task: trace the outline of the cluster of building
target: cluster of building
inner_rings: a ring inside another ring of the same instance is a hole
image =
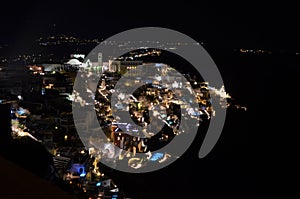
[[[144,63],[140,60],[117,59],[103,62],[102,53],[98,53],[95,60],[87,59],[83,54],[72,54],[71,59],[62,64],[34,64],[21,68],[15,67],[13,72],[6,70],[1,72],[6,81],[0,82],[1,95],[0,104],[10,104],[10,115],[11,131],[13,139],[21,139],[25,137],[44,145],[53,158],[54,177],[49,179],[60,179],[69,187],[85,197],[98,198],[110,197],[115,198],[125,198],[124,194],[114,182],[101,169],[100,162],[112,162],[117,165],[125,162],[128,167],[135,170],[150,164],[160,164],[178,156],[167,151],[160,153],[154,151],[165,146],[177,136],[188,133],[178,127],[186,120],[195,120],[198,126],[204,120],[209,120],[215,113],[212,104],[211,95],[217,96],[222,106],[226,109],[229,105],[226,100],[231,97],[225,92],[224,87],[217,89],[209,86],[207,82],[198,81],[177,73],[176,70],[165,64],[157,63]],[[99,124],[90,123],[89,115],[83,115],[81,121],[74,121],[72,113],[72,106],[93,106]],[[82,139],[78,134],[75,123],[80,124],[87,135],[88,145],[83,145]],[[150,50],[143,50],[142,54],[135,53],[127,55],[131,57],[140,57],[160,53]],[[88,81],[81,82],[80,87],[74,87],[74,82],[78,74]],[[134,92],[130,93],[123,92],[132,86],[137,86]],[[96,134],[104,131],[105,139],[99,138]],[[8,76],[17,76],[11,83]],[[189,103],[196,103],[197,107],[191,107]],[[96,92],[92,92],[91,88],[96,88]],[[121,79],[124,75],[128,80]],[[185,92],[194,97],[188,97]],[[128,114],[130,118],[125,119]],[[93,103],[88,103],[92,99]]]
[[[100,131],[99,126],[88,122],[91,121],[90,116],[79,119],[85,121],[83,126],[87,127],[82,131],[87,132],[87,139],[93,155],[103,162],[113,162],[113,165],[124,164],[133,169],[138,169],[152,163],[162,163],[174,158],[178,158],[177,154],[171,154],[167,151],[161,153],[153,152],[167,145],[176,136],[188,133],[180,130],[179,125],[184,124],[183,120],[197,120],[196,124],[199,125],[204,120],[208,120],[214,116],[215,112],[212,105],[212,95],[218,99],[220,104],[224,109],[231,105],[226,102],[230,96],[223,87],[219,89],[212,87],[206,82],[198,82],[176,73],[176,70],[165,64],[157,63],[143,63],[140,61],[111,61],[107,70],[100,75],[90,74],[87,70],[80,73],[82,78],[87,80],[84,88],[80,87],[74,90],[75,94],[71,99],[79,106],[90,106],[88,97],[93,99],[93,104],[102,131]],[[91,95],[92,92],[84,92],[95,86],[91,86],[93,78],[100,80],[96,86],[96,93]],[[132,87],[138,87],[133,93],[126,93],[126,91]],[[95,136],[103,131],[105,135],[105,139]],[[194,97],[189,98],[184,92],[191,93]],[[197,103],[196,107],[189,106],[190,102]],[[127,79],[125,81],[121,79],[125,75]],[[128,112],[131,119],[123,119],[128,117]]]
[[[7,139],[10,137],[14,141],[28,139],[32,142],[43,145],[53,157],[53,165],[51,165],[51,173],[47,173],[44,177],[53,182],[59,181],[59,185],[70,191],[75,192],[85,198],[91,197],[92,198],[125,198],[123,192],[115,185],[113,180],[103,173],[98,166],[98,161],[91,157],[89,152],[83,145],[77,134],[72,115],[72,101],[70,97],[73,91],[73,83],[78,70],[83,70],[90,71],[86,63],[81,62],[80,55],[74,54],[71,59],[64,64],[35,64],[24,67],[16,66],[13,68],[9,65],[6,70],[1,71],[1,75],[5,81],[1,82],[0,86],[1,90],[0,101],[1,106],[8,106],[10,131],[4,132],[0,134],[8,134]],[[2,117],[7,117],[2,113]],[[35,154],[27,154],[33,156]]]

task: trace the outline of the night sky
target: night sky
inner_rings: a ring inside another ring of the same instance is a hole
[[[31,42],[40,36],[45,36],[55,33],[65,33],[70,35],[94,38],[99,37],[104,39],[117,33],[132,28],[147,26],[159,26],[174,29],[180,31],[197,40],[220,46],[228,46],[237,47],[241,46],[289,49],[298,49],[299,39],[297,39],[300,32],[297,27],[300,14],[297,10],[297,6],[289,4],[279,4],[262,5],[254,2],[250,3],[229,4],[229,2],[214,5],[189,3],[181,3],[161,4],[161,2],[153,1],[142,2],[128,1],[118,2],[94,0],[82,1],[35,1],[31,0],[17,2],[9,1],[2,5],[0,16],[1,18],[0,43],[18,43],[13,46],[24,45],[30,45]]]

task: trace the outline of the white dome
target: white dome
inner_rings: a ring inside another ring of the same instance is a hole
[[[67,64],[74,65],[80,65],[83,63],[81,62],[77,59],[72,59],[68,61]]]

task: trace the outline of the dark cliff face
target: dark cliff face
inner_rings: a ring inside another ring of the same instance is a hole
[[[13,140],[11,134],[10,104],[1,104],[0,107],[0,155],[24,168],[41,177],[47,177],[51,171],[51,165],[53,165],[53,161],[52,156],[41,143],[35,141],[27,137],[21,137],[23,138]]]
[[[11,129],[10,108],[10,104],[0,104],[0,163],[1,179],[5,182],[1,184],[1,198],[42,198],[72,198],[72,196],[64,192],[54,185],[51,185],[48,181],[52,171],[51,167],[53,164],[52,156],[41,143],[35,141],[27,137],[13,140],[11,136]]]
[[[10,133],[11,127],[10,105],[8,104],[0,104],[0,146],[3,143],[7,143],[11,141],[12,138]]]
[[[1,185],[1,198],[10,199],[21,198],[42,199],[40,198],[47,199],[54,199],[52,198],[61,199],[59,198],[68,199],[75,199],[75,197],[70,194],[63,191],[56,186],[51,184],[45,180],[37,176],[16,164],[13,163],[4,158],[0,154],[0,160],[1,178],[3,182]]]
[[[8,146],[7,144],[5,151],[1,153],[9,160],[32,172],[32,173],[37,175],[43,178],[46,178],[51,172],[51,165],[53,165],[53,161],[52,156],[46,149],[43,145],[29,138],[25,137],[19,139],[11,141],[11,142]]]

